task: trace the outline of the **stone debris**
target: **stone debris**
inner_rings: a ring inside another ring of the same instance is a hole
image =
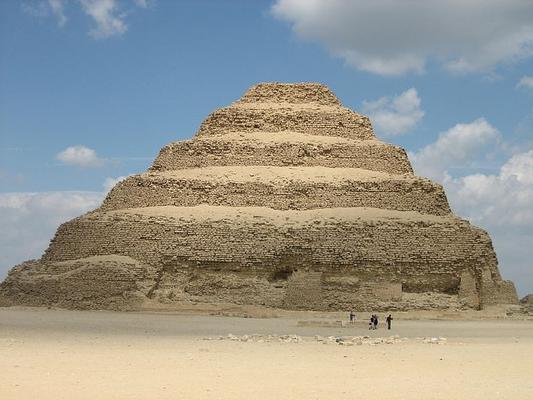
[[[335,94],[324,85],[313,83],[290,84],[266,83],[253,86],[241,99],[208,115],[193,138],[165,145],[147,172],[132,176],[115,185],[99,208],[61,225],[42,258],[16,265],[0,285],[0,305],[51,306],[82,309],[139,309],[158,302],[170,308],[177,303],[220,303],[300,310],[448,310],[477,309],[496,304],[518,304],[514,284],[501,278],[489,234],[452,214],[442,186],[413,173],[406,151],[376,139],[369,118],[342,106]]]
[[[265,335],[255,334],[238,336],[231,334],[225,335],[211,337],[211,336],[202,338],[202,340],[224,340],[240,342],[249,342],[268,343],[272,342],[291,343],[301,343],[304,339],[297,335],[279,335],[275,334],[269,335]]]
[[[523,312],[530,314],[528,315],[533,315],[533,294],[529,294],[522,298],[520,302]]]
[[[442,337],[432,337],[430,338],[424,338],[422,339],[424,343],[433,344],[445,344],[447,340],[446,338]]]
[[[202,338],[202,340],[211,341],[226,341],[245,342],[268,343],[293,343],[316,342],[328,345],[355,346],[362,346],[391,345],[409,342],[416,342],[430,344],[437,344],[441,345],[447,343],[447,339],[443,337],[426,337],[411,339],[397,335],[385,337],[353,336],[326,336],[316,335],[311,337],[295,335],[278,335],[274,334],[264,335],[259,334],[243,335],[237,335],[229,334],[218,336],[210,336]]]

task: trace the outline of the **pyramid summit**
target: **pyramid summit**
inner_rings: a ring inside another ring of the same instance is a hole
[[[42,258],[16,265],[0,285],[0,304],[49,305],[71,308],[141,309],[160,302],[169,305],[190,302],[247,304],[290,309],[339,310],[480,309],[488,305],[518,303],[514,284],[501,278],[489,234],[452,214],[442,186],[414,174],[404,149],[376,140],[369,118],[343,107],[335,95],[324,85],[313,83],[262,83],[251,88],[237,101],[208,115],[193,138],[165,145],[147,172],[127,178],[112,188],[100,208],[61,225]]]

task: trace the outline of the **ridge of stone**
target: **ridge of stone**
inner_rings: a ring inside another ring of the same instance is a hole
[[[314,103],[316,102],[301,103],[279,102],[272,101],[252,102],[243,102],[239,100],[239,101],[232,103],[228,108],[244,110],[255,110],[296,111],[300,110],[310,112],[314,112],[326,114],[340,114],[353,111],[347,108],[337,105]]]
[[[284,131],[271,132],[267,131],[243,132],[238,131],[212,135],[195,137],[190,140],[202,141],[208,143],[212,141],[235,142],[239,141],[253,143],[291,143],[322,144],[329,144],[371,146],[382,146],[398,148],[400,147],[374,138],[363,139],[335,136],[315,135],[307,134],[302,132],[286,130]],[[166,145],[171,146],[175,144],[183,143],[185,141],[181,140]]]
[[[245,103],[259,103],[263,102],[272,103],[283,103],[302,104],[311,103],[323,105],[340,106],[341,102],[329,88],[323,84],[310,82],[306,83],[291,83],[272,82],[268,83],[260,83],[250,88],[242,97],[238,102]]]
[[[112,219],[121,215],[128,216],[137,215],[147,218],[167,218],[172,220],[211,221],[227,221],[259,224],[264,223],[283,226],[314,224],[319,221],[324,224],[332,224],[349,221],[386,221],[402,223],[454,224],[460,223],[470,225],[468,221],[459,218],[452,214],[441,216],[426,214],[415,211],[404,211],[367,207],[336,207],[317,209],[295,210],[280,210],[267,207],[244,207],[203,205],[189,207],[175,206],[157,206],[106,211],[96,211],[89,214],[84,218],[107,218]]]
[[[310,167],[288,166],[208,166],[199,168],[187,168],[183,169],[152,172],[148,172],[138,175],[140,178],[155,179],[167,179],[217,181],[249,182],[304,181],[320,183],[330,182],[328,183],[351,181],[360,181],[365,182],[395,180],[403,180],[431,182],[427,179],[408,174],[393,174],[385,172],[358,168],[329,167],[317,166]]]

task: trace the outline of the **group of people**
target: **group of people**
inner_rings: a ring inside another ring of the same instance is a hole
[[[378,316],[375,314],[373,314],[370,319],[369,324],[369,329],[373,330],[377,329],[378,323]],[[386,319],[387,327],[387,329],[391,330],[391,324],[393,319],[391,315],[392,314],[389,314]]]
[[[369,330],[375,330],[377,329],[379,320],[377,314],[372,314],[369,323]],[[391,330],[391,324],[393,319],[391,315],[392,314],[389,314],[386,319],[387,327],[387,329]],[[349,317],[350,319],[350,323],[355,323],[355,322],[357,318],[354,312],[350,311]]]

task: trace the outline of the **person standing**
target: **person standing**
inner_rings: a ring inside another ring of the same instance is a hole
[[[354,323],[355,321],[355,315],[353,311],[354,310],[351,310],[349,315],[350,323]]]
[[[386,319],[387,324],[388,328],[389,331],[391,328],[391,323],[393,319],[390,313]]]
[[[374,329],[377,329],[378,321],[378,316],[376,315],[374,315]]]

